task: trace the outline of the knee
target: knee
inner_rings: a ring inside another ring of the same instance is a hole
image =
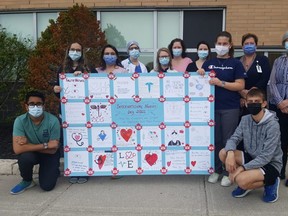
[[[34,154],[30,152],[25,152],[27,153],[23,153],[19,155],[18,159],[18,163],[25,164],[35,164],[35,156]]]
[[[243,189],[245,190],[249,189],[249,184],[246,180],[246,178],[240,175],[240,176],[238,175],[235,180],[238,186]]]
[[[219,155],[219,159],[224,163],[225,163],[226,157],[226,151],[224,148],[220,150]]]
[[[40,188],[45,191],[50,191],[54,189],[56,184],[57,183],[40,183]]]

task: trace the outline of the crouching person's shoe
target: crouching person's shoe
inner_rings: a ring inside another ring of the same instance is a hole
[[[215,172],[208,177],[208,182],[212,183],[216,183],[217,182],[220,175],[217,173]]]
[[[30,188],[34,187],[36,184],[33,180],[31,181],[25,181],[23,180],[13,188],[11,189],[10,193],[14,195],[20,194],[21,193]]]
[[[272,203],[277,201],[278,199],[278,193],[279,189],[280,179],[278,176],[274,184],[273,185],[265,186],[264,187],[263,201],[265,202]]]
[[[238,186],[237,188],[232,191],[232,196],[236,198],[241,198],[246,196],[251,190],[245,190],[241,188]]]

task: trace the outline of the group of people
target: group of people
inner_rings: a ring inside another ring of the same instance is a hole
[[[160,48],[157,53],[155,67],[149,72],[178,72],[191,71],[204,75],[206,71],[214,71],[216,76],[208,82],[215,87],[215,172],[208,177],[208,182],[216,183],[222,174],[221,186],[229,186],[235,182],[238,186],[232,193],[232,197],[243,197],[252,190],[264,186],[263,201],[268,202],[275,202],[278,198],[278,191],[280,179],[286,179],[285,172],[287,160],[288,132],[288,31],[283,35],[282,44],[286,50],[285,54],[276,59],[271,70],[269,64],[268,57],[256,54],[258,39],[256,35],[250,33],[243,35],[242,40],[243,56],[239,58],[234,58],[234,48],[231,33],[224,31],[217,35],[215,42],[216,57],[211,59],[211,50],[208,42],[202,41],[197,44],[197,60],[193,61],[186,55],[186,48],[183,40],[177,38],[171,41],[167,48]],[[56,183],[59,172],[59,147],[60,131],[59,120],[54,116],[44,111],[45,96],[36,91],[27,93],[26,100],[26,113],[16,118],[13,131],[13,149],[19,156],[18,162],[21,175],[23,180],[11,190],[11,194],[18,194],[35,185],[32,179],[32,169],[35,164],[40,163],[39,178],[40,187],[44,190],[52,190]],[[84,72],[97,73],[148,73],[147,68],[139,59],[141,51],[138,42],[130,41],[127,45],[128,58],[121,61],[117,49],[113,46],[108,44],[102,49],[100,66],[95,68],[88,67],[81,43],[76,42],[69,45],[63,64],[58,72],[73,73],[76,77]],[[69,182],[74,183],[85,183],[88,178],[74,177]],[[62,92],[59,84],[53,87],[56,94]],[[269,102],[266,98],[267,88],[269,93]]]

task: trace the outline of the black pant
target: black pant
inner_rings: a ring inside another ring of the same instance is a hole
[[[39,184],[42,189],[46,191],[50,191],[51,190],[55,187],[59,174],[59,170],[60,162],[59,163],[60,155],[59,150],[54,154],[45,154],[37,152],[26,152],[19,155],[18,162],[20,173],[24,181],[31,181],[33,176],[33,169],[34,165],[39,164]]]
[[[272,110],[276,112],[278,119],[279,117],[279,122],[281,134],[281,147],[283,152],[283,156],[282,159],[283,165],[280,176],[282,177],[280,178],[285,178],[285,173],[287,161],[287,156],[288,138],[288,114],[285,114],[280,111],[275,105],[270,104],[269,107]]]

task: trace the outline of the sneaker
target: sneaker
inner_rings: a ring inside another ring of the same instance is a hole
[[[251,190],[245,190],[241,188],[238,186],[237,188],[232,191],[232,196],[236,198],[241,198],[246,196]]]
[[[79,177],[77,183],[79,184],[83,184],[87,182],[88,181],[88,177]]]
[[[231,186],[232,182],[230,180],[228,176],[223,176],[221,182],[221,186],[227,187]]]
[[[79,178],[80,177],[70,177],[69,180],[70,183],[73,184],[77,183]]]
[[[209,176],[208,178],[208,182],[212,183],[216,183],[218,181],[219,175],[219,174],[214,172],[214,173]]]
[[[265,202],[272,203],[277,201],[278,199],[278,194],[280,179],[278,176],[274,184],[273,185],[265,186],[264,187],[263,201]]]
[[[19,194],[23,192],[27,189],[34,187],[36,184],[33,180],[31,181],[26,181],[22,180],[22,181],[13,188],[12,188],[10,192],[11,194],[15,195]]]

